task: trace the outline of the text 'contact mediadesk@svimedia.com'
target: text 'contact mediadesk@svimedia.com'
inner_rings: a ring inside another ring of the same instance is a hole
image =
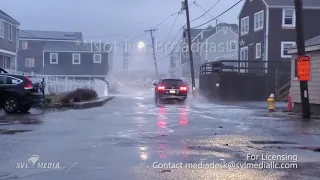
[[[170,162],[153,162],[152,167],[158,169],[180,169],[184,168],[189,169],[207,169],[214,168],[219,169],[217,168],[232,169],[294,169],[298,168],[298,159],[297,155],[283,154],[276,155],[272,155],[267,153],[263,153],[259,154],[247,154],[245,161],[219,161],[217,162],[213,161],[209,162],[205,161],[201,161],[197,163]]]

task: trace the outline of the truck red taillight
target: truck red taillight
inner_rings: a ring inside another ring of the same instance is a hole
[[[24,89],[33,89],[33,84],[31,80],[26,76],[25,77],[25,78],[27,82],[27,83],[24,87]]]
[[[183,86],[181,88],[180,86],[180,91],[187,91],[187,87]]]
[[[161,90],[165,90],[165,86],[158,86],[158,88],[157,89],[161,91]]]

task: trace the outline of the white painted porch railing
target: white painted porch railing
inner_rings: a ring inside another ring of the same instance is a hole
[[[106,82],[99,79],[85,80],[78,80],[73,78],[63,77],[57,77],[48,75],[44,75],[32,73],[9,70],[6,69],[9,73],[23,75],[29,76],[33,76],[40,79],[38,80],[40,81],[45,80],[46,86],[45,90],[45,94],[56,93],[61,93],[75,90],[78,88],[89,88],[94,89],[97,93],[99,97],[99,98],[108,96],[108,85]]]
[[[45,92],[46,94],[55,93],[59,93],[71,91],[75,90],[78,88],[90,88],[95,90],[100,98],[108,96],[108,85],[107,83],[103,81],[98,79],[88,80],[76,80],[68,78],[64,78],[56,77],[44,76],[46,77],[40,77],[41,79],[44,78],[46,83],[46,87]]]

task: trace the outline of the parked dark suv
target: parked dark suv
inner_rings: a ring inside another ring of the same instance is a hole
[[[157,102],[160,100],[176,99],[181,101],[185,101],[187,99],[188,93],[188,87],[186,83],[183,80],[179,79],[162,79],[152,85],[156,86],[155,87],[155,101]]]
[[[0,108],[3,108],[4,112],[11,113],[21,112],[25,113],[29,111],[32,106],[42,104],[43,100],[42,87],[40,82],[37,82],[37,80],[26,76],[10,74],[8,73],[0,73]]]

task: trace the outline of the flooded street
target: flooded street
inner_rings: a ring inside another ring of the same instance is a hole
[[[246,106],[240,103],[216,104],[190,98],[185,105],[173,104],[167,104],[156,106],[151,91],[121,94],[117,97],[102,107],[83,110],[76,110],[43,112],[35,109],[28,115],[1,115],[0,134],[0,179],[21,179],[25,180],[40,179],[44,180],[67,179],[92,179],[96,180],[117,179],[237,179],[320,179],[320,154],[318,149],[320,138],[320,121],[305,122],[297,118],[280,116],[276,114],[269,114],[266,109],[261,108],[261,103]],[[286,163],[287,168],[257,168],[237,165],[247,163],[262,163],[267,155],[285,155],[289,157],[296,156],[297,160],[287,159],[279,163]],[[209,167],[204,165],[224,163],[225,167]],[[249,154],[261,157],[256,159],[248,158]],[[51,163],[51,165],[40,165],[35,163]]]

